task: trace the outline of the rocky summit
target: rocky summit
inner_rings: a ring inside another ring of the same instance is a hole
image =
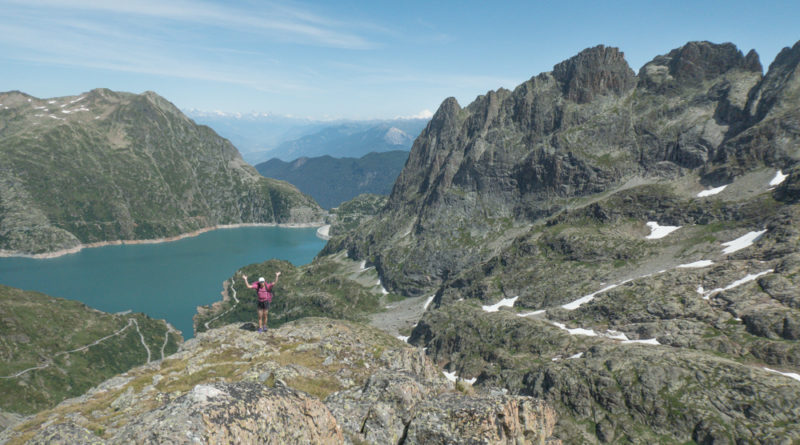
[[[324,213],[314,201],[287,183],[261,177],[254,168],[244,162],[235,147],[206,126],[198,126],[167,100],[150,91],[139,95],[97,89],[79,96],[41,99],[18,92],[0,93],[0,218],[0,254],[37,254],[76,248],[82,245],[108,241],[154,239],[172,237],[220,225],[247,223],[316,223],[324,220]]]
[[[368,227],[333,245],[329,250],[348,249],[354,257],[367,259],[379,269],[388,289],[400,288],[411,296],[435,288],[456,272],[489,259],[530,224],[580,204],[580,200],[628,187],[692,176],[697,188],[723,185],[746,172],[761,168],[789,168],[800,156],[797,145],[798,99],[798,45],[781,53],[764,76],[756,53],[744,55],[732,45],[696,41],[650,61],[635,76],[618,50],[601,46],[588,49],[511,90],[502,89],[485,94],[463,109],[454,98],[446,99],[412,148],[411,154],[393,189],[386,209]]]
[[[425,314],[410,334],[409,343],[424,347],[435,363],[464,378],[476,379],[475,387],[502,387],[511,394],[534,396],[553,406],[558,418],[554,435],[566,443],[800,443],[800,304],[800,188],[800,42],[781,51],[765,72],[755,51],[745,54],[730,43],[692,42],[653,59],[634,74],[617,48],[591,47],[513,89],[491,91],[462,108],[454,98],[446,99],[415,143],[385,207],[356,229],[333,236],[320,257],[346,252],[349,258],[375,268],[385,289],[417,302]]]
[[[530,397],[507,394],[500,390],[473,390],[463,384],[456,389],[421,351],[371,327],[328,319],[306,318],[263,333],[252,332],[250,325],[229,325],[203,333],[183,344],[179,351],[167,358],[131,370],[104,382],[81,397],[64,401],[55,408],[32,416],[0,434],[0,442],[11,444],[136,443],[148,444],[175,443],[392,443],[413,444],[486,443],[560,443],[550,437],[556,419],[550,406]]]

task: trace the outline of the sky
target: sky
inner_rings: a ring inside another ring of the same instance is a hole
[[[765,70],[780,50],[800,40],[800,1],[788,1],[490,1],[343,0],[335,1],[53,0],[0,0],[0,91],[18,90],[40,98],[71,96],[100,87],[136,93],[153,90],[184,110],[267,113],[316,119],[381,119],[431,115],[445,98],[454,96],[463,107],[488,91],[502,87],[510,89],[586,48],[601,44],[620,48],[635,72],[648,61],[690,41],[734,42],[741,51],[757,50]]]

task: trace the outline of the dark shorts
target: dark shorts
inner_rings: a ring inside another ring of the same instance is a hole
[[[258,301],[257,304],[258,309],[268,310],[270,307],[270,302],[268,301]]]

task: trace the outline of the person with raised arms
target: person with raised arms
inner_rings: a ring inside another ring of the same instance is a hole
[[[281,272],[276,272],[275,281],[270,283],[266,283],[266,280],[262,277],[259,278],[257,282],[249,283],[246,275],[242,274],[242,278],[243,278],[247,287],[256,289],[259,324],[258,333],[267,331],[268,315],[269,308],[273,297],[272,291],[274,286],[278,281]]]

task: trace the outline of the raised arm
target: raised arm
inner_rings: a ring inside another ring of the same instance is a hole
[[[242,274],[242,277],[245,283],[248,288],[251,287],[250,282],[249,284],[248,279],[246,275]]]
[[[276,276],[275,280],[273,284],[277,284],[279,277],[281,274],[281,272],[276,272]]]

